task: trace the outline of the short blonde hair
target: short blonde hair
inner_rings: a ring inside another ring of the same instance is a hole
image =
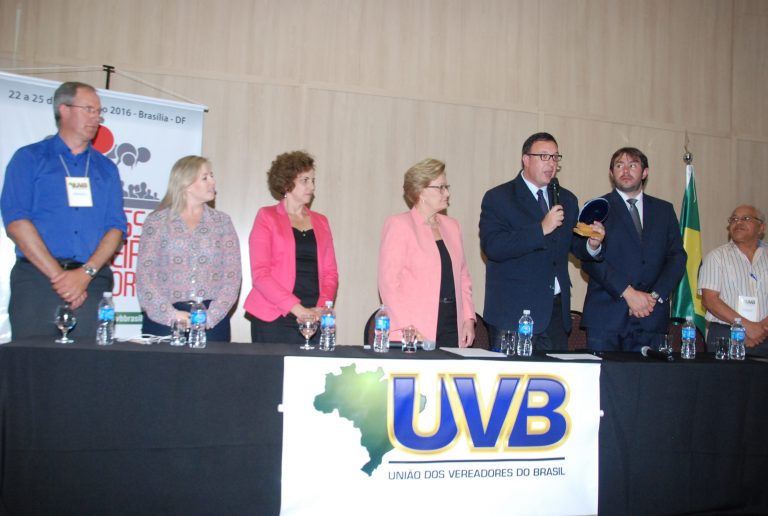
[[[200,170],[204,164],[210,164],[210,160],[202,156],[190,155],[179,159],[173,166],[169,178],[167,192],[157,208],[159,210],[170,207],[172,212],[179,214],[183,212],[186,207],[186,201],[185,190],[197,180]]]
[[[405,201],[410,209],[418,202],[420,194],[430,183],[441,175],[445,173],[445,163],[439,160],[432,158],[427,158],[415,164],[405,173],[403,187]]]

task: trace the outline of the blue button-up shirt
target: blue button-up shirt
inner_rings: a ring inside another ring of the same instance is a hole
[[[127,222],[123,207],[123,194],[118,170],[115,164],[90,145],[85,152],[74,155],[60,137],[57,136],[20,148],[11,159],[7,167],[0,203],[0,208],[6,228],[13,221],[27,219],[33,223],[52,256],[86,262],[93,253],[108,230],[117,229],[126,234]],[[86,173],[86,164],[90,158],[88,173],[92,193],[93,207],[69,207],[65,182],[68,170],[72,177],[83,177]],[[17,247],[17,256],[24,256]],[[62,158],[66,164],[66,170],[62,162]]]

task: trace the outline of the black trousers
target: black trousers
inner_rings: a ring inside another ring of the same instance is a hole
[[[54,323],[54,314],[57,307],[65,303],[53,289],[50,280],[33,265],[26,261],[18,260],[12,269],[10,279],[11,293],[8,311],[13,340],[31,336],[43,336],[48,337],[61,336]],[[105,265],[91,281],[87,289],[87,298],[83,305],[75,311],[77,325],[68,333],[75,340],[82,339],[95,340],[99,304],[104,292],[111,292],[113,288],[113,278],[111,268]]]
[[[436,334],[436,347],[459,347],[459,339],[457,321],[457,309],[455,300],[447,302],[439,301],[437,329]]]
[[[540,331],[534,319],[533,352],[563,351],[568,351],[568,334],[565,329],[563,321],[562,300],[559,294],[553,297],[553,306],[549,326]],[[498,342],[498,336],[501,331],[510,330],[517,331],[517,327],[511,328],[498,328],[492,325],[487,324],[489,336],[489,341],[492,347],[495,342]]]
[[[297,318],[290,312],[287,316],[280,316],[275,320],[270,322],[264,321],[248,314],[251,324],[251,339],[253,343],[276,343],[301,345],[305,343],[304,337],[299,332]],[[318,326],[318,331],[310,338],[310,342],[316,345],[319,343],[320,331]]]
[[[214,327],[206,330],[206,335],[207,341],[214,342],[231,342],[231,327],[229,315],[223,319]],[[146,334],[160,336],[169,336],[173,332],[170,326],[161,324],[149,318],[146,312],[142,312],[143,319],[142,326],[142,334]],[[177,302],[172,305],[176,310],[190,312],[191,306],[191,302]],[[204,300],[205,308],[209,308],[211,300]]]

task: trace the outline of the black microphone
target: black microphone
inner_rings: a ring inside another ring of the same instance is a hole
[[[653,358],[658,360],[673,361],[675,360],[672,354],[668,354],[654,349],[648,346],[643,346],[641,349],[641,353],[644,357],[649,358]]]
[[[554,176],[549,183],[549,188],[552,193],[552,202],[553,206],[560,204],[559,199],[559,191],[560,187],[558,179]]]

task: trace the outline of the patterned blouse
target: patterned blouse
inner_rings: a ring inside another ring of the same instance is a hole
[[[189,230],[181,217],[173,214],[169,208],[153,212],[147,216],[144,222],[139,249],[139,261],[137,269],[137,287],[139,303],[150,319],[160,324],[170,324],[174,315],[173,303],[190,301],[194,297],[199,296],[211,302],[208,312],[208,326],[213,327],[225,318],[237,299],[241,282],[241,261],[239,241],[230,217],[224,213],[204,205],[202,216],[196,228]]]

